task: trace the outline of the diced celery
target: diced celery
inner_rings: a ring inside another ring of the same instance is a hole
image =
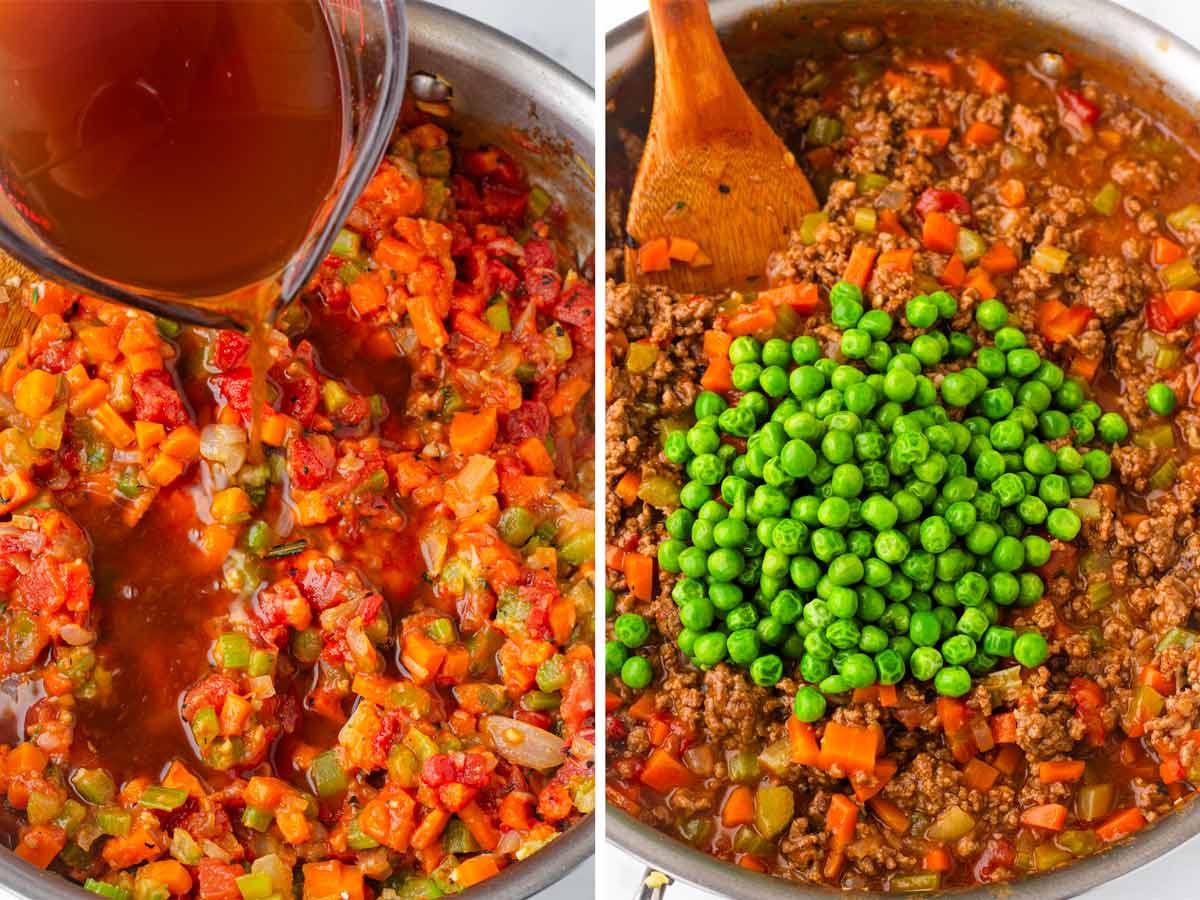
[[[169,850],[171,856],[186,865],[196,865],[203,857],[203,851],[187,830],[177,827],[172,834],[172,838]]]
[[[322,397],[325,408],[332,414],[336,414],[354,399],[341,383],[333,379],[327,379],[322,386]]]
[[[494,329],[502,333],[509,333],[512,329],[509,307],[507,301],[502,299],[487,306],[484,312],[485,321]]]
[[[558,547],[558,556],[569,565],[580,565],[593,559],[595,554],[595,536],[593,530],[578,531]]]
[[[843,130],[842,123],[839,119],[821,115],[817,115],[810,121],[806,131],[806,140],[808,145],[814,147],[823,147],[834,143],[842,136]]]
[[[627,352],[626,367],[630,372],[637,373],[646,372],[653,368],[658,359],[659,349],[656,344],[646,341],[637,341],[630,344]]]
[[[1185,290],[1193,288],[1200,284],[1200,275],[1197,271],[1192,260],[1186,256],[1169,264],[1160,270],[1160,278],[1168,290]]]
[[[1071,829],[1062,832],[1057,839],[1057,844],[1076,857],[1088,856],[1099,849],[1100,843],[1094,831],[1083,829]]]
[[[540,219],[552,205],[552,197],[542,188],[536,185],[531,188],[527,203],[527,209],[533,219]]]
[[[376,848],[380,846],[379,842],[362,831],[358,818],[354,818],[349,824],[347,828],[347,843],[350,848],[356,850],[368,850]]]
[[[1163,424],[1151,426],[1134,432],[1130,441],[1139,448],[1175,448],[1174,430],[1169,422]]]
[[[876,230],[877,224],[877,214],[874,208],[868,207],[861,207],[854,210],[853,224],[854,230],[864,233],[872,233]]]
[[[1111,601],[1113,594],[1113,589],[1111,583],[1107,581],[1100,581],[1089,584],[1087,592],[1091,608],[1097,610],[1107,606]]]
[[[792,789],[783,784],[778,786],[759,787],[755,794],[754,825],[759,834],[768,839],[773,838],[782,833],[791,823],[795,815],[795,799]]]
[[[349,786],[349,777],[343,768],[338,758],[335,750],[327,750],[315,757],[310,766],[309,775],[315,791],[319,797],[324,798],[335,796],[343,792]]]
[[[1033,266],[1049,274],[1061,274],[1065,269],[1069,256],[1068,251],[1049,245],[1041,245],[1034,251],[1031,260]]]
[[[1095,784],[1086,784],[1080,787],[1076,801],[1076,810],[1079,819],[1086,822],[1095,821],[1104,817],[1108,814],[1112,807],[1115,795],[1114,786],[1110,783],[1099,783]]]
[[[243,825],[255,831],[264,832],[269,828],[274,818],[274,814],[268,810],[250,806],[247,806],[243,812],[241,820]]]
[[[1177,347],[1169,345],[1163,345],[1157,351],[1154,358],[1154,367],[1160,370],[1165,370],[1175,368],[1179,363],[1183,355],[1183,351]]]
[[[138,802],[142,807],[164,811],[172,811],[179,808],[187,801],[188,795],[187,791],[179,788],[172,788],[161,785],[151,785],[145,788]]]
[[[920,893],[938,891],[941,885],[941,873],[931,872],[933,873],[924,873],[892,876],[889,883],[889,888],[892,892],[901,893]]]
[[[886,187],[890,182],[887,176],[875,173],[867,173],[856,177],[856,187],[859,194],[871,193],[879,191]]]
[[[109,772],[102,768],[79,768],[71,775],[71,783],[82,798],[96,805],[109,803],[116,794],[116,786]]]
[[[1038,871],[1046,871],[1057,867],[1069,861],[1073,858],[1069,852],[1050,843],[1042,843],[1037,846],[1034,851],[1035,866]]]
[[[1178,470],[1177,462],[1173,459],[1166,459],[1150,476],[1148,482],[1151,489],[1156,490],[1165,490],[1171,487],[1175,482]]]
[[[958,232],[957,243],[957,251],[963,262],[969,265],[973,263],[984,255],[987,249],[986,243],[980,234],[970,229],[960,228]]]
[[[975,819],[960,807],[956,805],[951,805],[944,810],[926,831],[924,838],[941,843],[950,843],[958,840],[971,832],[975,825]]]
[[[104,807],[96,812],[96,823],[102,833],[113,836],[126,836],[132,828],[132,815],[129,810],[116,807]]]
[[[219,636],[217,643],[217,655],[220,662],[225,668],[236,669],[246,668],[249,664],[251,651],[251,646],[248,636],[238,632],[229,632]]]
[[[83,885],[85,890],[113,900],[132,900],[132,896],[128,890],[120,886],[88,877]]]
[[[258,677],[271,674],[275,670],[276,655],[269,651],[257,649],[251,653],[248,670],[251,677]]]
[[[323,648],[323,640],[320,630],[316,628],[308,628],[294,633],[291,644],[292,655],[300,662],[306,664],[315,663],[319,658]]]
[[[438,147],[420,151],[417,156],[417,164],[419,173],[423,176],[440,178],[448,176],[451,171],[452,161],[450,151],[447,147]]]
[[[1193,225],[1200,221],[1200,204],[1191,203],[1170,214],[1166,218],[1169,225],[1176,231],[1181,233],[1185,232]]]
[[[730,780],[739,783],[747,783],[755,781],[759,778],[760,769],[757,757],[752,753],[745,751],[737,751],[728,759],[727,766]]]
[[[1100,501],[1089,497],[1083,498],[1074,498],[1070,500],[1068,505],[1079,517],[1082,521],[1093,521],[1100,518],[1102,511]]]
[[[1091,204],[1093,209],[1101,215],[1110,216],[1115,212],[1120,199],[1120,191],[1113,182],[1108,182],[1101,188],[1093,198]]]
[[[751,825],[742,825],[734,834],[734,849],[739,852],[750,853],[760,856],[769,856],[775,852],[774,844],[763,838]]]
[[[821,212],[806,213],[802,219],[799,234],[801,242],[807,246],[811,246],[817,243],[818,230],[828,222],[828,214]]]
[[[650,475],[643,479],[639,485],[638,492],[639,499],[653,507],[661,509],[672,509],[678,506],[680,487],[677,482],[666,476],[660,475]]]
[[[44,825],[54,820],[63,808],[64,798],[57,792],[34,790],[29,795],[26,810],[26,817],[31,825]]]
[[[274,890],[269,877],[263,873],[250,873],[236,878],[235,883],[241,895],[244,900],[266,900],[272,896]]]
[[[1160,653],[1171,647],[1179,647],[1184,650],[1190,649],[1200,637],[1200,633],[1182,627],[1172,627],[1156,645],[1156,653]]]
[[[348,260],[357,259],[361,251],[361,235],[347,228],[341,228],[330,249],[331,254]]]
[[[198,745],[202,751],[206,750],[220,733],[220,725],[215,709],[211,707],[202,707],[194,716],[191,725],[192,734]]]

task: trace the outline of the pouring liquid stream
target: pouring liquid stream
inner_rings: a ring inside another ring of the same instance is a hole
[[[319,0],[55,0],[10,0],[0,5],[0,167],[1,215],[30,231],[80,270],[171,302],[219,311],[246,327],[252,339],[253,398],[252,451],[259,459],[262,411],[266,399],[267,335],[280,294],[276,278],[308,236],[311,224],[333,189],[344,149],[347,101],[332,37]]]

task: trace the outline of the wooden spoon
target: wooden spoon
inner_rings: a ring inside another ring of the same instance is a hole
[[[23,332],[36,324],[38,317],[19,301],[16,291],[11,291],[8,302],[0,304],[0,350],[19,344]],[[38,279],[37,275],[8,255],[0,252],[0,286],[15,276],[24,284]]]
[[[705,0],[650,0],[650,20],[656,60],[656,81],[651,124],[629,208],[627,232],[640,246],[660,237],[694,240],[713,264],[698,268],[675,260],[667,271],[643,273],[636,250],[627,250],[625,260],[626,280],[641,284],[660,284],[684,292],[763,288],[768,254],[786,245],[789,230],[799,227],[804,214],[818,208],[813,191],[792,155],[750,101],[723,53]]]

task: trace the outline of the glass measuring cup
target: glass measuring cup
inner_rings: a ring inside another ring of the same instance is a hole
[[[177,320],[206,325],[231,325],[227,310],[249,311],[253,299],[264,294],[263,284],[277,283],[279,295],[286,301],[304,286],[324,257],[355,200],[383,157],[403,98],[407,60],[407,27],[403,0],[317,0],[330,38],[336,72],[322,77],[337,78],[340,90],[341,142],[310,193],[300,219],[306,218],[328,181],[328,190],[307,222],[297,222],[295,231],[286,237],[268,230],[276,239],[277,255],[265,257],[252,285],[229,281],[220,286],[220,296],[186,294],[123,282],[79,260],[89,249],[85,240],[73,254],[47,236],[36,206],[22,201],[19,182],[0,184],[0,248],[33,270],[80,291],[135,306]],[[9,68],[2,86],[19,103],[40,87],[31,74],[23,83],[21,70]],[[177,35],[184,27],[173,8],[162,27]],[[20,41],[22,20],[5,22],[8,39]],[[264,283],[261,276],[274,260],[287,259]],[[188,176],[163,163],[171,182]],[[77,143],[85,147],[85,119],[79,119]],[[249,89],[280,89],[261,81],[252,81]],[[182,59],[185,68],[194,57],[181,52],[166,59]],[[287,152],[279,154],[280,172],[287,172]],[[172,199],[168,190],[161,200],[169,212]],[[242,196],[254,201],[253,183]],[[96,223],[85,219],[89,237]],[[252,260],[258,251],[242,245]],[[141,220],[159,223],[157,215]],[[169,270],[168,256],[159,263]],[[231,109],[218,100],[219,110]],[[163,234],[152,228],[146,234]],[[284,221],[296,219],[289,212]]]

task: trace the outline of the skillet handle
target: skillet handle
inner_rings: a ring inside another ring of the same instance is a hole
[[[663,900],[667,889],[674,881],[671,877],[659,871],[647,868],[644,874],[640,886],[640,890],[636,900]]]

